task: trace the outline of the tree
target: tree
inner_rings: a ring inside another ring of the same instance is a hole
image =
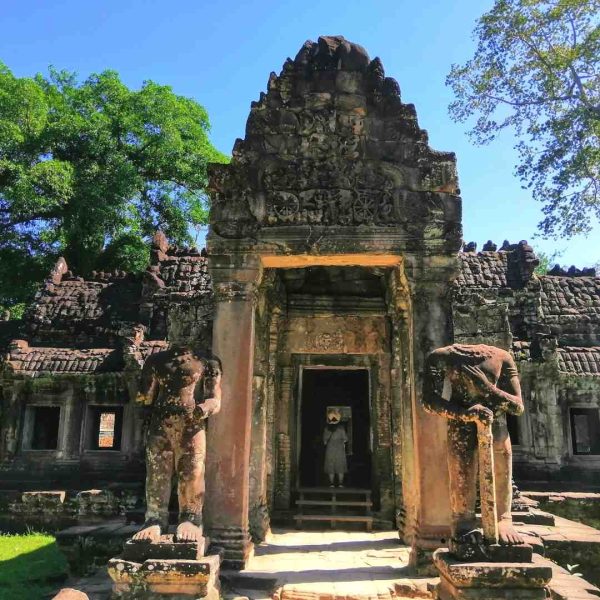
[[[227,161],[208,141],[209,121],[205,109],[193,100],[174,94],[170,87],[146,81],[138,91],[129,89],[114,71],[105,71],[80,83],[72,73],[50,69],[48,76],[17,78],[0,62],[0,305],[11,305],[27,299],[59,255],[64,255],[71,269],[85,276],[93,269],[117,268],[127,270],[143,270],[148,260],[148,238],[160,227],[174,243],[190,243],[189,229],[207,221],[207,163]]]
[[[564,250],[556,250],[551,253],[547,253],[542,251],[536,252],[539,262],[538,266],[535,269],[535,273],[538,275],[543,275],[547,274],[550,269],[555,265],[557,260],[564,254]]]
[[[487,144],[504,129],[512,128],[517,135],[520,160],[516,172],[535,199],[542,202],[544,217],[538,226],[544,236],[571,235],[589,232],[593,216],[600,217],[600,0],[496,0],[493,8],[478,20],[474,34],[478,44],[473,58],[463,65],[453,65],[447,80],[457,98],[449,107],[451,118],[460,123],[476,118],[469,134],[476,144]]]

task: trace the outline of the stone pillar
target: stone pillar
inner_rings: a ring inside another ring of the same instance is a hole
[[[213,353],[221,359],[223,366],[222,403],[220,412],[211,418],[208,428],[206,475],[206,487],[207,491],[204,514],[208,534],[214,544],[225,548],[225,564],[232,568],[243,568],[252,550],[248,528],[249,496],[249,462],[251,438],[252,400],[252,386],[254,355],[254,323],[257,286],[261,271],[258,265],[254,268],[246,266],[251,260],[243,260],[244,267],[237,268],[228,264],[229,257],[216,257],[209,259],[215,294],[215,315],[213,329]]]
[[[413,349],[414,393],[412,397],[413,406],[414,464],[418,502],[417,521],[411,542],[412,548],[410,562],[423,574],[433,574],[432,553],[435,549],[446,545],[450,532],[451,519],[448,475],[446,421],[440,416],[427,413],[421,405],[424,363],[427,353],[436,348],[452,343],[451,308],[449,302],[448,287],[453,275],[454,261],[453,257],[431,257],[424,264],[420,265],[409,274],[411,281],[416,282],[412,296],[413,318]]]
[[[275,474],[275,498],[274,505],[276,509],[287,510],[291,507],[292,468],[291,453],[290,418],[290,404],[292,400],[293,372],[293,367],[287,365],[281,367],[281,382],[278,400],[276,427],[276,458],[277,464]]]

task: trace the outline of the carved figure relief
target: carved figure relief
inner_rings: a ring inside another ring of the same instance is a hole
[[[343,351],[344,347],[344,337],[341,329],[331,333],[326,332],[318,334],[314,339],[312,345],[316,351],[326,352],[339,351]]]

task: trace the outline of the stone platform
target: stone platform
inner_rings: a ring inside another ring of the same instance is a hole
[[[431,598],[431,593],[428,588],[436,579],[415,577],[408,565],[409,548],[401,544],[396,531],[376,532],[346,532],[342,531],[304,532],[284,530],[274,530],[265,543],[255,547],[255,554],[245,569],[238,573],[222,572],[224,590],[228,596],[245,596],[251,598],[273,598],[277,600],[331,600],[339,598],[358,600],[396,598]]]
[[[433,553],[434,563],[440,574],[440,582],[436,588],[438,600],[544,600],[547,596],[547,587],[552,578],[552,569],[548,561],[535,554],[531,562],[465,562],[458,560],[446,549],[439,549]]]
[[[217,555],[203,556],[209,541],[204,537],[198,542],[177,542],[172,534],[166,534],[154,543],[127,541],[120,556],[110,560],[108,564],[108,573],[113,581],[112,596],[113,600],[201,600],[220,600],[220,581],[219,576],[221,557]]]
[[[307,532],[279,529],[273,532],[265,543],[256,546],[255,555],[243,572],[221,571],[222,594],[225,599],[243,596],[253,600],[279,599],[284,600],[346,600],[350,598],[358,600],[396,598],[433,598],[433,590],[439,581],[438,577],[427,578],[417,576],[408,567],[409,548],[401,544],[395,531],[369,533],[335,531]],[[580,577],[575,576],[550,561],[543,559],[554,573],[549,586],[553,600],[599,600],[600,590]],[[104,566],[92,576],[70,579],[65,585],[85,592],[91,600],[106,600],[110,598],[112,583]],[[559,518],[560,527],[548,528],[539,526],[539,532],[546,536],[568,532],[567,524],[571,529],[580,528],[591,529],[568,521],[564,525]]]

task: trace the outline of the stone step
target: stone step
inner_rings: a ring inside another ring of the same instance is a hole
[[[359,501],[337,500],[297,500],[296,503],[299,506],[335,506],[358,507],[366,507],[371,508],[373,504],[371,501]]]
[[[313,488],[300,488],[297,490],[300,495],[321,494],[342,495],[363,495],[367,497],[371,496],[371,489],[344,487],[315,487]]]
[[[305,522],[329,522],[331,527],[335,528],[336,523],[364,523],[368,532],[372,531],[373,522],[374,518],[372,516],[358,515],[340,515],[331,514],[327,515],[319,514],[298,514],[293,517],[296,522],[296,527],[298,528]]]
[[[237,571],[225,570],[221,572],[221,582],[227,590],[246,591],[257,591],[264,592],[266,597],[271,597],[277,586],[279,579],[270,574],[246,573]]]
[[[532,509],[528,511],[512,511],[513,521],[528,524],[553,526],[555,523],[555,518],[552,514],[536,509]]]
[[[309,515],[295,515],[293,519],[300,520],[327,521],[336,520],[334,521],[357,522],[373,522],[373,516],[357,515],[331,515],[333,514],[325,515],[311,514]]]

